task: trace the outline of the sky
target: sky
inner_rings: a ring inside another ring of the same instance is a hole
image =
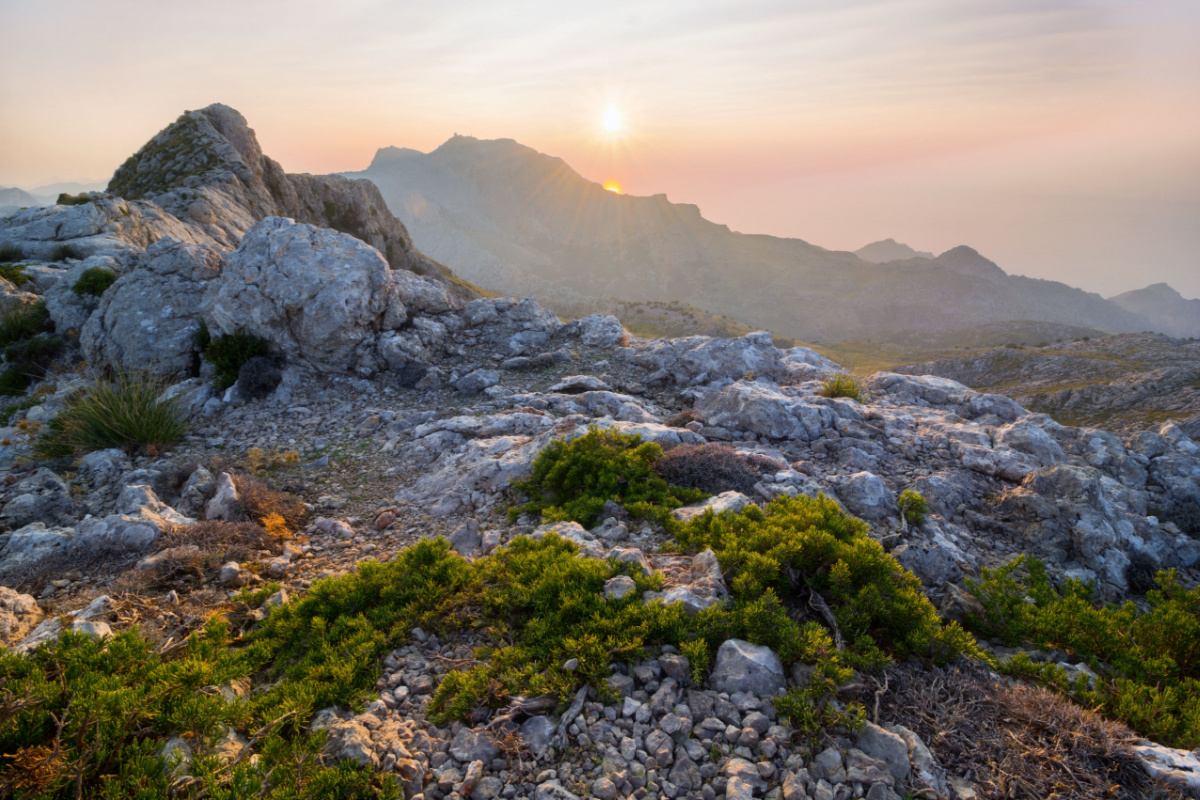
[[[1189,297],[1200,297],[1200,3],[1193,0],[1084,1],[1026,0],[853,0],[589,2],[345,0],[207,0],[202,3],[138,0],[0,0],[0,186],[32,187],[59,180],[106,180],[123,160],[183,111],[222,101],[244,113],[266,151],[289,171],[320,173],[363,169],[382,145],[431,150],[455,133],[515,140],[564,159],[585,176],[635,194],[663,193],[738,231],[799,237],[830,249],[852,249],[888,237],[934,252],[969,244],[1011,273],[1061,280],[1107,296],[1165,280]],[[616,112],[623,122],[618,131],[605,130]]]

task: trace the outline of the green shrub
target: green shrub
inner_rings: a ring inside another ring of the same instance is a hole
[[[118,375],[110,380],[99,381],[93,388],[71,398],[62,412],[48,424],[46,433],[35,443],[35,453],[44,459],[79,454],[107,448],[120,447],[132,452],[142,449],[160,449],[174,444],[181,440],[187,428],[182,410],[175,399],[162,399],[165,383],[154,378],[134,375]]]
[[[50,256],[50,261],[60,262],[68,260],[77,260],[83,257],[79,250],[73,245],[69,243],[63,243],[55,246],[51,251]]]
[[[981,582],[968,581],[968,587],[984,607],[984,616],[971,619],[971,625],[983,635],[998,637],[1009,645],[1024,642],[1067,652],[1072,662],[1084,661],[1103,678],[1091,689],[1082,681],[1069,683],[1061,670],[1051,665],[1036,665],[1027,658],[1014,658],[1002,668],[1012,674],[1041,681],[1073,696],[1077,701],[1123,721],[1143,735],[1176,747],[1193,748],[1200,746],[1200,587],[1185,589],[1177,582],[1174,570],[1157,574],[1159,590],[1146,593],[1150,609],[1143,613],[1131,601],[1119,606],[1104,606],[1094,602],[1092,586],[1069,579],[1059,592],[1050,585],[1043,563],[1023,556],[996,570],[983,569]]]
[[[859,381],[850,374],[843,372],[832,375],[824,379],[821,392],[822,396],[833,398],[849,398],[861,402],[863,398],[863,390]]]
[[[920,525],[923,521],[928,508],[925,498],[919,493],[913,490],[904,490],[898,498],[898,507],[907,522],[912,525]]]
[[[7,280],[19,287],[25,283],[28,279],[23,270],[21,264],[8,263],[3,257],[3,253],[0,251],[0,278]],[[12,261],[18,261],[21,259],[17,258]]]
[[[595,525],[606,501],[622,504],[631,515],[656,519],[666,524],[670,510],[706,497],[707,493],[697,490],[671,486],[654,472],[654,464],[662,455],[662,448],[655,443],[642,442],[640,437],[592,427],[585,435],[570,442],[554,441],[541,451],[533,463],[531,475],[527,480],[514,482],[512,487],[528,496],[528,501],[510,510],[510,519],[523,512],[540,513],[545,521],[573,520],[588,528]]]
[[[252,665],[243,652],[230,649],[225,624],[215,621],[190,639],[182,655],[167,661],[134,630],[103,641],[72,631],[24,656],[0,649],[0,703],[6,718],[0,729],[0,785],[17,796],[53,799],[85,797],[264,797],[288,800],[346,797],[364,800],[378,796],[399,798],[394,782],[344,764],[334,768],[322,767],[318,754],[324,737],[303,735],[303,722],[292,718],[273,725],[272,711],[253,700],[226,702],[223,696],[203,689],[249,675]],[[206,738],[219,741],[225,728],[263,734],[258,744],[261,762],[246,760],[229,770],[203,751]],[[190,777],[172,786],[171,764],[157,757],[168,737],[183,736],[198,752],[189,769]],[[301,700],[293,707],[307,711]]]
[[[842,635],[862,665],[883,666],[891,655],[922,657],[943,664],[962,653],[978,653],[974,640],[955,623],[943,624],[929,600],[922,594],[920,581],[867,535],[867,524],[844,513],[836,502],[822,495],[776,498],[764,510],[752,505],[737,514],[704,515],[677,529],[676,540],[690,552],[712,547],[736,597],[757,597],[770,590],[781,598],[807,600],[809,590],[826,599]]]
[[[205,358],[216,366],[215,382],[218,389],[225,389],[236,383],[241,366],[252,357],[267,355],[269,342],[252,334],[240,331],[215,337],[210,335],[206,324],[202,322],[201,327],[197,334],[197,341]]]
[[[100,267],[93,267],[84,271],[72,287],[72,291],[79,296],[86,294],[99,297],[117,280],[117,275],[110,270]]]
[[[87,204],[93,202],[93,198],[89,195],[83,193],[74,195],[67,193],[60,193],[56,201],[57,205],[71,206]]]
[[[46,330],[50,320],[50,316],[44,301],[40,300],[34,303],[12,307],[0,316],[0,347],[7,347],[16,342],[30,338]]]
[[[10,242],[6,242],[0,245],[0,263],[12,263],[22,261],[24,258],[23,250],[17,245]]]

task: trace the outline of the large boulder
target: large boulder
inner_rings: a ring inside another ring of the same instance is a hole
[[[288,360],[305,363],[319,371],[345,371],[356,367],[359,347],[382,331],[395,329],[405,321],[407,312],[392,282],[392,271],[380,253],[352,236],[272,216],[255,225],[228,259],[221,279],[210,285],[204,302],[213,335],[244,331],[265,339]]]
[[[164,375],[186,374],[195,367],[198,356],[196,335],[200,328],[201,306],[207,286],[222,273],[223,261],[221,254],[209,247],[188,244],[175,239],[163,239],[150,246],[139,261],[139,266],[116,281],[101,297],[96,311],[83,327],[79,341],[85,357],[93,364],[110,366],[125,371],[149,370]]]

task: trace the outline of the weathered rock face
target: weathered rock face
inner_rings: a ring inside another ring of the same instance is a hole
[[[476,296],[472,288],[460,281],[450,281],[452,272],[416,251],[403,224],[390,213],[376,186],[368,181],[341,177],[286,174],[277,162],[264,156],[254,133],[240,113],[228,106],[217,104],[185,113],[132,156],[115,172],[107,191],[128,199],[149,199],[229,249],[236,246],[242,237],[258,220],[277,215],[347,233],[382,252],[393,267],[437,277],[463,296]]]
[[[172,237],[190,243],[219,244],[214,239],[188,225],[151,202],[133,202],[129,200],[95,195],[92,202],[78,205],[29,208],[0,220],[0,244],[12,244],[21,248],[25,258],[38,261],[50,261],[57,247],[68,242],[80,259],[103,253],[124,263],[129,262],[142,250],[162,237]]]
[[[236,251],[229,256],[221,280],[210,285],[203,304],[214,335],[245,331],[268,340],[287,360],[304,363],[323,371],[351,370],[357,362],[356,349],[381,331],[394,329],[405,321],[406,311],[392,284],[391,270],[377,251],[351,236],[273,216],[253,226]]]
[[[697,403],[695,409],[708,425],[739,431],[745,431],[775,439],[795,439],[810,441],[820,438],[826,430],[833,429],[839,416],[860,417],[848,404],[788,391],[783,388],[764,382],[742,380],[716,392],[707,393]]]
[[[799,347],[784,351],[775,347],[769,334],[761,331],[736,339],[717,339],[701,336],[678,339],[655,340],[617,353],[618,357],[655,370],[646,379],[647,384],[670,382],[686,385],[706,385],[719,380],[735,381],[742,379],[765,378],[781,383],[792,383],[824,376],[836,370],[838,366],[810,349]]]
[[[138,267],[120,278],[101,297],[96,311],[83,327],[79,343],[89,363],[111,366],[126,371],[148,370],[163,374],[184,374],[195,366],[199,356],[195,341],[200,325],[201,304],[207,284],[219,276],[223,265],[221,254],[209,247],[185,244],[175,239],[164,239],[152,245],[139,260]]]

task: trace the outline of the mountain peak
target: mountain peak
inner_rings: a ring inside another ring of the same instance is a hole
[[[187,111],[126,160],[114,174],[106,191],[128,199],[151,197],[180,188],[194,188],[202,185],[240,183],[248,185],[261,184],[268,164],[254,133],[241,113],[226,105],[217,103],[196,111]]]
[[[969,246],[959,245],[937,256],[935,262],[951,268],[958,272],[992,280],[1002,279],[1008,276],[1004,270]]]
[[[906,244],[897,242],[894,238],[888,238],[867,245],[854,252],[860,259],[873,263],[884,263],[894,261],[903,261],[915,258],[934,258],[934,254],[922,251],[917,251]]]

